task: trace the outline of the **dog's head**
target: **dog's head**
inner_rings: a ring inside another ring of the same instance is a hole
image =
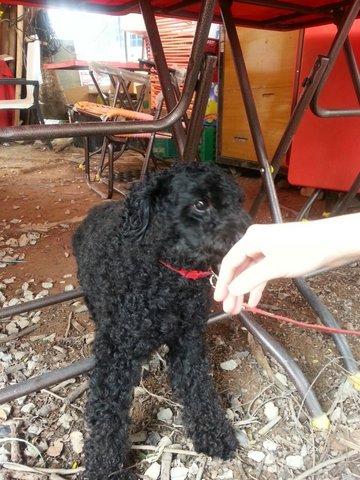
[[[162,172],[151,175],[142,183],[134,187],[125,201],[125,224],[124,235],[138,241],[150,241],[153,245],[161,248],[163,259],[184,267],[207,264],[213,266],[220,262],[225,253],[245,232],[249,224],[249,217],[242,208],[243,192],[232,177],[218,167],[201,164],[186,164],[182,163]]]

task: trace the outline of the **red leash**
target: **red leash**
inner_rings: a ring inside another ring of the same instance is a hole
[[[246,304],[243,304],[243,309],[254,314],[263,315],[267,317],[281,321],[295,325],[301,328],[310,329],[322,332],[329,334],[341,334],[356,335],[360,335],[360,331],[354,330],[348,330],[333,328],[321,325],[311,324],[304,322],[298,321],[285,316],[274,314],[256,307],[251,307]]]

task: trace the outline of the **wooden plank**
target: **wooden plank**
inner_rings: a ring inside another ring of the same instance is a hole
[[[264,136],[265,143],[269,157],[273,155],[290,116],[297,51],[298,32],[276,32],[252,29],[238,28],[238,32],[258,113]],[[223,78],[222,103],[222,115],[220,119],[221,137],[220,151],[221,157],[230,157],[238,160],[256,162],[256,156],[236,75],[232,60],[229,42],[225,39],[224,66],[221,74]]]

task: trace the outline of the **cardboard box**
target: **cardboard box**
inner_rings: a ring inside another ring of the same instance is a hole
[[[64,93],[65,99],[67,104],[73,105],[75,103],[79,101],[90,101],[90,97],[89,95],[90,91],[88,86],[78,86],[80,87],[76,87],[64,89]]]

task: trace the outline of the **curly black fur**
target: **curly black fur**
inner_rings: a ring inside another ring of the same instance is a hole
[[[122,479],[136,478],[132,472],[122,468],[127,454],[129,414],[134,388],[140,380],[141,367],[151,353],[164,343],[169,347],[169,374],[174,393],[184,407],[183,416],[185,427],[197,451],[227,459],[232,457],[238,445],[234,431],[226,419],[211,380],[204,336],[212,295],[208,278],[196,280],[187,279],[163,265],[160,260],[178,268],[204,270],[216,266],[230,247],[245,231],[249,223],[248,216],[241,207],[243,196],[235,181],[218,167],[194,164],[182,164],[151,176],[133,188],[124,202],[106,203],[93,208],[73,236],[73,248],[78,264],[78,275],[90,313],[96,325],[96,336],[94,345],[95,367],[91,377],[87,413],[87,419],[90,435],[86,442],[86,467],[88,480]]]

